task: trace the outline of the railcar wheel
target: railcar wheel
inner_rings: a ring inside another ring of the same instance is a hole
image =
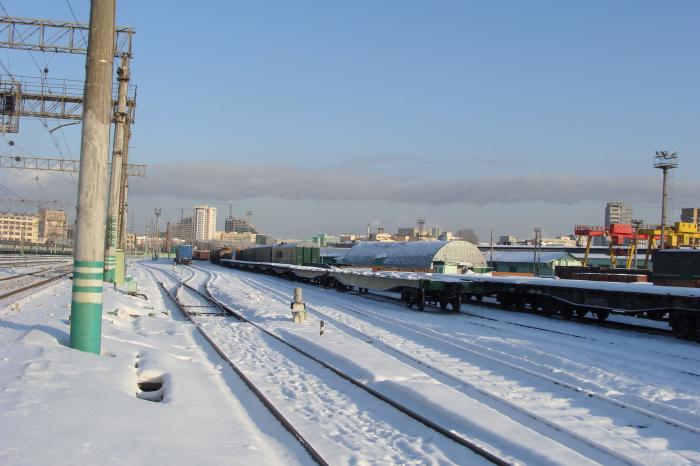
[[[594,313],[596,317],[599,321],[604,321],[609,317],[610,311],[606,310],[598,310],[594,312]]]
[[[448,300],[444,298],[440,298],[439,305],[441,310],[446,310],[448,305]]]
[[[559,312],[563,318],[563,319],[568,320],[572,319],[574,311],[573,307],[569,305],[565,304],[564,304],[560,306]]]
[[[686,339],[690,338],[700,331],[700,318],[697,316],[675,312],[670,312],[670,324],[674,333],[681,338]]]
[[[420,311],[423,311],[425,307],[425,290],[421,289],[417,289],[415,293],[416,308]]]
[[[499,303],[502,308],[506,309],[510,308],[511,304],[510,296],[504,293],[502,294],[498,294],[496,299],[500,302]]]
[[[550,317],[556,313],[556,310],[552,302],[544,302],[542,305],[542,314],[546,317]]]
[[[460,312],[462,300],[460,295],[456,295],[451,302],[452,309],[455,313],[459,313]]]
[[[576,308],[575,311],[577,317],[582,318],[586,316],[588,312],[586,309]]]
[[[483,300],[483,295],[479,295],[481,294],[477,295],[474,295],[475,298],[477,303],[481,303]]]

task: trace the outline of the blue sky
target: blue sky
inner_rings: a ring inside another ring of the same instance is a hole
[[[633,205],[636,216],[655,222],[660,216],[660,174],[651,167],[654,150],[665,149],[680,153],[680,168],[675,172],[673,209],[700,204],[697,174],[700,167],[700,95],[697,84],[700,73],[700,3],[693,1],[490,2],[358,1],[171,2],[123,0],[118,1],[118,24],[135,26],[133,78],[139,89],[131,161],[149,164],[149,178],[132,182],[131,201],[134,223],[142,228],[155,206],[163,207],[167,218],[180,218],[177,209],[206,199],[235,204],[239,213],[252,208],[254,221],[271,234],[300,237],[319,232],[363,231],[368,223],[391,229],[412,224],[419,215],[447,230],[471,226],[484,238],[492,227],[497,234],[531,235],[533,226],[542,226],[546,234],[570,233],[574,223],[602,224],[605,201],[620,199]],[[75,185],[69,176],[1,173],[0,184],[28,198],[69,197]],[[71,20],[71,14],[65,1],[2,1],[10,15]],[[55,155],[57,150],[40,122],[23,120],[21,133],[12,137],[21,148],[34,155]],[[51,78],[82,78],[84,57],[34,54],[41,66],[48,62]],[[0,58],[16,74],[36,75],[38,71],[26,52],[0,49]],[[79,127],[64,129],[72,157],[79,154]],[[79,21],[87,21],[89,1],[70,0]],[[17,153],[18,147],[3,146],[3,153]]]

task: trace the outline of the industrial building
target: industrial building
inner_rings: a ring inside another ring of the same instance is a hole
[[[489,251],[484,254],[485,260],[495,273],[510,274],[533,274],[536,269],[536,259],[535,252],[531,251],[493,251],[493,254]],[[557,266],[580,266],[582,262],[568,252],[540,252],[538,264],[539,276],[554,276],[554,271]]]
[[[605,226],[609,228],[611,224],[632,224],[632,208],[623,202],[617,201],[612,202],[608,202],[605,209]]]
[[[359,243],[352,247],[341,260],[343,264],[359,267],[370,267],[391,270],[403,270],[430,271],[438,273],[463,273],[466,269],[486,267],[486,262],[477,247],[467,241],[456,241],[448,242],[444,241],[402,242],[374,242],[370,241]]]

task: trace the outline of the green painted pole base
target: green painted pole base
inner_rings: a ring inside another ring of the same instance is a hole
[[[116,257],[111,254],[114,250],[110,250],[110,255],[106,259],[104,270],[103,281],[110,283],[114,283],[115,277],[115,271]]]
[[[102,282],[104,271],[104,263],[100,261],[74,261],[70,329],[70,347],[78,350],[100,354],[101,350],[102,297],[103,286]]]
[[[100,354],[101,350],[101,332],[102,310],[102,304],[78,303],[72,301],[71,307],[70,347],[78,350]]]

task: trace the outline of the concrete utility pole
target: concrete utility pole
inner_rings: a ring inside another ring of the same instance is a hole
[[[121,182],[124,150],[124,145],[128,143],[125,136],[125,127],[127,116],[127,96],[129,80],[129,58],[126,54],[121,57],[121,66],[117,71],[119,85],[118,89],[117,106],[115,114],[115,127],[113,144],[112,165],[108,207],[107,228],[107,245],[105,253],[104,281],[113,283],[115,279],[116,249],[120,230],[119,219]]]
[[[662,213],[661,220],[660,249],[665,249],[665,230],[667,219],[667,203],[668,193],[667,178],[668,170],[675,168],[679,165],[677,161],[678,158],[676,153],[670,153],[667,151],[656,151],[656,160],[654,167],[663,170],[662,195]]]
[[[155,218],[155,230],[154,245],[154,249],[153,260],[158,260],[159,258],[160,247],[159,228],[159,218],[162,212],[161,208],[154,208]]]
[[[124,250],[126,240],[127,230],[128,208],[128,203],[127,199],[128,193],[128,179],[129,175],[127,171],[129,151],[129,143],[131,135],[131,122],[127,113],[124,125],[123,160],[123,169],[120,181],[118,208],[118,226],[117,247]]]
[[[114,45],[115,0],[91,0],[89,35],[87,52],[81,142],[80,170],[78,192],[71,311],[70,344],[72,348],[99,354],[101,349],[102,285],[104,270],[106,173],[107,169],[112,104],[111,103]]]

